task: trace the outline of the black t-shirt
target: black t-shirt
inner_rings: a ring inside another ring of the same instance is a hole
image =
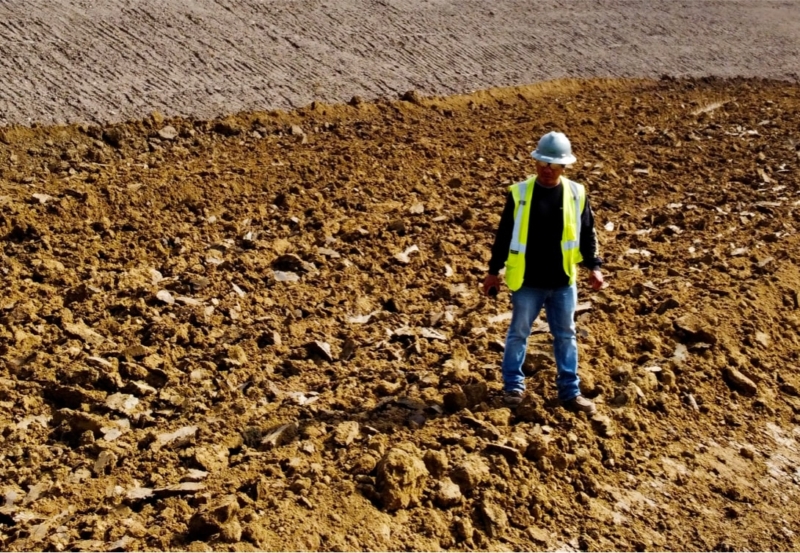
[[[563,185],[547,187],[535,183],[531,202],[526,255],[526,268],[523,286],[535,288],[558,288],[569,285],[569,278],[564,270],[561,249],[561,240],[563,232]],[[497,274],[503,266],[508,256],[514,222],[514,197],[509,193],[492,250],[492,257],[489,264],[489,274]],[[599,267],[602,261],[597,257],[597,242],[592,211],[587,197],[585,206],[581,216],[580,250],[584,259],[583,265],[591,269]]]

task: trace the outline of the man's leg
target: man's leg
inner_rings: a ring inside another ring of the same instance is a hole
[[[533,322],[540,312],[546,296],[547,291],[523,287],[512,293],[512,318],[507,335],[502,365],[502,373],[505,392],[522,392],[525,388],[524,376],[522,368],[527,348],[527,344]]]
[[[557,383],[559,399],[563,401],[571,400],[580,394],[579,386],[578,367],[578,353],[575,322],[574,321],[577,302],[577,286],[573,285],[553,290],[545,302],[545,308],[548,322],[554,340],[553,345],[557,368]]]

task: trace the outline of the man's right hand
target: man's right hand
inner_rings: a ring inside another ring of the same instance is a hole
[[[486,276],[483,285],[483,293],[488,296],[496,296],[500,289],[501,282],[499,276],[490,274]]]

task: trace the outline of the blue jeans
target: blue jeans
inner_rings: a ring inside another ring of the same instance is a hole
[[[573,285],[554,289],[544,289],[523,287],[512,293],[512,317],[507,336],[502,364],[502,373],[505,392],[526,390],[522,366],[526,356],[527,344],[534,321],[544,305],[553,341],[553,346],[557,369],[556,381],[559,400],[566,401],[579,395],[578,354],[575,324],[574,320],[577,301],[577,287]]]

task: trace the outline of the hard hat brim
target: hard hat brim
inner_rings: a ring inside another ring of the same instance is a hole
[[[578,161],[574,155],[555,157],[543,155],[538,152],[538,150],[534,150],[530,156],[539,161],[546,163],[554,163],[564,165],[570,165]]]

